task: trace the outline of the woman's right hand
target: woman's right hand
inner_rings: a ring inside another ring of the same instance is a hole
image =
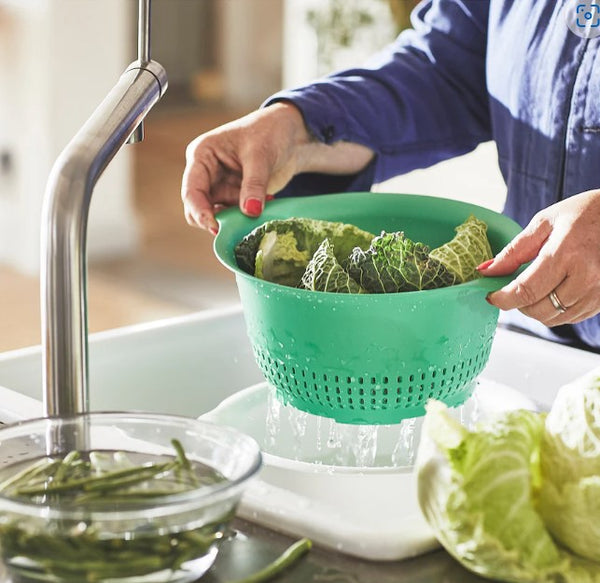
[[[300,169],[303,146],[307,146],[311,140],[299,110],[289,103],[277,103],[267,108],[256,111],[198,137],[189,144],[186,153],[186,166],[183,177],[182,196],[186,220],[190,225],[204,228],[215,234],[219,230],[214,214],[221,209],[239,203],[241,211],[250,216],[259,216],[262,212],[267,194],[276,192],[284,187]]]
[[[214,215],[223,208],[239,204],[241,211],[247,215],[255,217],[262,213],[267,195],[277,193],[299,172],[320,172],[336,174],[351,174],[359,171],[369,163],[374,154],[368,147],[348,142],[338,142],[332,145],[324,144],[311,137],[299,110],[289,102],[278,102],[199,136],[189,144],[186,153],[186,167],[183,175],[182,196],[186,220],[191,225],[206,229],[215,235],[218,231],[218,224]]]

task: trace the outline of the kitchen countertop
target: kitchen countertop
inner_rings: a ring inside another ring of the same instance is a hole
[[[388,562],[373,562],[359,559],[313,546],[311,550],[273,581],[279,583],[482,583],[486,580],[466,570],[442,549],[412,559]],[[295,540],[245,521],[238,520],[233,524],[236,532],[234,537],[224,542],[211,570],[201,579],[202,583],[229,583],[257,571],[275,559]]]
[[[394,562],[370,562],[314,547],[309,552],[274,579],[272,583],[478,583],[484,583],[486,580],[467,571],[444,551],[437,551],[412,559]],[[234,524],[235,535],[223,542],[216,560],[211,569],[198,581],[202,583],[231,583],[259,570],[279,556],[295,540],[244,521],[236,520]],[[7,583],[6,574],[0,565],[0,582]]]

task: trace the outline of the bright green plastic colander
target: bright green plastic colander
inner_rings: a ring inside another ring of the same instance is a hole
[[[303,411],[351,424],[393,424],[407,418],[423,415],[426,401],[432,397],[454,407],[462,403],[471,395],[474,380],[487,363],[497,323],[498,310],[485,301],[486,294],[505,285],[512,277],[485,278],[441,289],[401,293],[360,295],[311,291],[292,288],[261,280],[246,273],[237,266],[233,249],[244,236],[267,220],[304,217],[347,222],[379,235],[380,231],[404,231],[408,238],[436,247],[452,239],[458,226],[471,214],[486,222],[492,251],[496,253],[520,231],[519,225],[507,217],[485,208],[453,200],[419,195],[371,193],[346,193],[282,199],[269,202],[258,219],[248,218],[237,209],[229,209],[219,214],[220,229],[215,241],[215,252],[222,263],[235,273],[248,333],[257,363],[265,376],[286,402]]]

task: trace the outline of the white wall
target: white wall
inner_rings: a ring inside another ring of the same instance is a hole
[[[51,166],[60,152],[105,96],[134,57],[131,39],[137,29],[131,18],[131,3],[122,0],[0,0],[0,147],[10,151],[14,161],[12,172],[7,176],[0,175],[0,261],[27,273],[37,274],[39,268],[40,218],[44,189]],[[88,231],[88,253],[92,257],[131,252],[137,241],[137,231],[132,205],[132,178],[131,153],[126,147],[115,159],[100,180],[93,198]]]

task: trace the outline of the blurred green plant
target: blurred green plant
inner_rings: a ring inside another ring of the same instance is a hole
[[[410,27],[410,13],[419,0],[329,0],[319,3],[319,7],[307,10],[307,22],[314,29],[318,43],[318,54],[321,65],[326,68],[334,66],[334,54],[337,49],[351,48],[359,34],[367,29],[390,23],[381,22],[385,17],[386,12],[382,10],[382,5],[387,4],[389,9],[387,13],[393,19],[393,26],[388,26],[390,39],[382,38],[383,43],[393,40],[394,35],[405,29]]]

